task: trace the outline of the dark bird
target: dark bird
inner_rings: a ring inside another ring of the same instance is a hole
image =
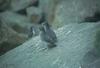
[[[29,30],[28,34],[29,32],[28,37],[30,38],[34,36],[35,36],[39,35],[39,31],[37,26],[31,26],[29,29]]]
[[[47,23],[49,22],[46,22],[42,23],[42,24],[40,28],[40,34],[41,40],[47,43],[48,43],[48,48],[52,48],[57,46],[56,45],[55,43],[57,42],[57,38],[55,32],[51,29],[49,24]]]

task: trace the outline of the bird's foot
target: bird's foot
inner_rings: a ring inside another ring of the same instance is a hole
[[[53,48],[57,46],[56,44],[48,44],[48,48]]]

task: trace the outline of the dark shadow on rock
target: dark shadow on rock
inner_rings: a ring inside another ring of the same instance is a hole
[[[21,34],[25,33],[23,34],[28,34],[27,31],[28,33],[28,29],[24,27],[19,26],[21,25],[16,24],[10,27],[12,28],[12,29],[18,33],[23,33]]]
[[[95,48],[96,48],[98,52],[100,52],[100,29],[96,34],[95,46]],[[99,53],[99,54],[100,54],[100,53]]]
[[[33,6],[38,7],[39,5],[39,0],[35,0],[37,1],[34,3],[33,2]]]
[[[4,54],[10,50],[18,46],[18,45],[22,45],[18,43],[19,44],[15,44],[7,42],[4,42],[0,44],[1,45],[3,46],[0,46],[0,56]]]
[[[20,28],[18,26],[15,26],[13,30],[11,27],[9,27],[7,24],[2,22],[0,23],[1,26],[0,26],[0,56],[4,54],[10,50],[20,45],[25,42],[26,40],[28,40],[27,36],[20,35],[20,33],[15,32],[18,31],[17,28]],[[20,29],[19,29],[19,32],[20,32]],[[14,30],[14,29],[16,29]],[[15,31],[16,30],[16,31]]]
[[[97,31],[96,35],[95,39],[96,38],[94,42],[94,48],[92,49],[87,53],[85,55],[81,61],[82,67],[83,68],[100,68],[100,30],[98,31]]]
[[[91,67],[93,63],[94,64],[99,58],[100,61],[100,57],[96,49],[93,49],[91,50],[85,55],[81,61],[82,68],[98,68],[100,67],[95,67],[98,65],[94,65],[94,67]]]
[[[84,20],[79,23],[87,23],[87,22],[91,23],[95,23],[100,21],[100,11],[96,11],[93,15],[94,16],[88,17],[86,17],[83,19]]]
[[[12,0],[0,0],[0,12],[4,12],[4,11],[9,9],[11,1]]]
[[[27,16],[27,13],[25,8],[23,9],[16,12],[16,13]]]

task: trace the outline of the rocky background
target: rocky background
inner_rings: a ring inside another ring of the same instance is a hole
[[[90,38],[89,40],[86,38],[81,41],[75,40],[74,41],[75,45],[77,45],[77,46],[81,44],[82,45],[81,43],[83,43],[82,41],[85,41],[84,43],[88,43],[87,44],[83,44],[87,46],[90,45],[95,46],[95,49],[89,51],[84,52],[84,48],[82,54],[83,54],[80,60],[83,58],[83,60],[87,60],[88,56],[89,55],[85,55],[89,52],[89,54],[91,53],[96,56],[98,57],[97,54],[99,53],[100,49],[100,27],[99,29],[100,24],[98,24],[100,20],[100,0],[0,0],[0,56],[1,59],[4,54],[8,52],[8,56],[12,54],[9,53],[9,51],[21,45],[23,49],[24,46],[24,44],[31,47],[31,43],[27,43],[30,39],[32,43],[33,41],[32,45],[36,46],[35,42],[39,40],[34,36],[38,36],[39,35],[39,31],[37,23],[42,19],[42,13],[43,11],[46,15],[46,18],[49,23],[56,32],[58,35],[59,38],[61,36],[61,39],[59,40],[63,40],[63,38],[67,40],[69,38],[70,44],[71,45],[74,43],[70,41],[70,38],[72,37],[68,37],[62,36],[62,35],[67,34],[66,29],[69,33],[71,29],[76,32],[79,30],[79,35],[71,32],[71,36],[75,36],[74,35],[77,37],[79,36],[79,40],[86,36]],[[84,62],[83,68],[91,68],[92,63],[90,63],[91,61],[90,59],[88,63]],[[32,34],[31,27],[34,27],[37,33],[36,34]],[[80,31],[84,32],[85,27],[88,31],[86,31],[87,34],[80,34]],[[93,64],[99,63],[100,61],[97,61]],[[14,52],[17,50],[21,50],[21,48],[19,47],[20,49],[16,49]],[[66,44],[62,46],[68,45],[68,43],[64,43]],[[19,51],[21,52],[21,54],[18,55],[21,55],[22,53],[24,51]],[[88,32],[90,32],[90,36],[89,37]],[[79,46],[79,49],[83,48],[80,46]],[[59,28],[62,29],[60,33],[60,31]],[[35,39],[37,40],[32,40],[31,38]],[[30,48],[24,48],[28,50]],[[51,51],[49,54],[53,54]],[[93,59],[94,57],[95,56],[90,57]],[[81,35],[84,37],[80,38]],[[71,68],[76,68],[74,67],[68,67]],[[77,52],[78,50],[76,49],[75,51]],[[87,57],[87,58],[82,57],[84,56]],[[22,67],[17,67],[20,68],[24,68]],[[55,67],[50,67],[53,68],[57,68]],[[90,31],[88,30],[90,27]],[[93,35],[93,31],[95,32]],[[91,38],[92,37],[96,37],[95,38]],[[91,40],[92,42],[91,44],[90,44]],[[91,47],[88,49],[92,49]],[[26,55],[26,51],[24,54]],[[92,53],[94,52],[96,52],[97,53]],[[87,47],[86,47],[87,49],[89,48]],[[74,29],[75,26],[75,31]],[[94,29],[92,28],[95,27]],[[72,40],[73,42],[73,39],[71,39]],[[60,41],[59,44],[60,46]],[[94,62],[95,58],[93,61]],[[36,62],[38,61],[37,59]],[[14,62],[16,61],[11,61]],[[60,60],[59,63],[60,65]],[[41,67],[36,67],[39,68]],[[46,68],[48,67],[43,67]],[[88,40],[86,41],[84,40]],[[63,53],[62,55],[64,55]],[[69,53],[68,55],[70,55]],[[18,62],[20,62],[19,60]],[[9,66],[8,68],[10,68]],[[62,68],[64,68],[63,66]],[[84,24],[86,25],[83,25]],[[63,41],[62,42],[63,44]],[[93,42],[93,45],[92,44]],[[31,53],[30,54],[31,56]],[[36,56],[35,57],[36,59]],[[48,64],[49,66],[49,63]],[[73,64],[74,66],[74,63]],[[90,65],[87,65],[88,64]]]
[[[100,66],[100,51],[97,50],[97,48],[99,48],[94,46],[100,45],[100,23],[97,24],[93,23],[94,24],[89,23],[85,24],[84,23],[82,24],[72,24],[66,25],[60,28],[55,31],[57,35],[58,40],[57,45],[57,47],[50,49],[45,49],[47,45],[41,41],[39,36],[34,37],[29,40],[23,44],[1,56],[0,57],[0,68],[29,68],[27,67],[32,68],[67,68],[99,68]]]

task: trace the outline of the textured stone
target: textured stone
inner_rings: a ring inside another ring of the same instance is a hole
[[[3,22],[0,28],[0,55],[1,55],[14,48],[18,46],[19,45],[20,45],[25,42],[28,38],[27,36],[23,34],[23,35],[20,34],[15,31],[10,27],[8,26],[4,23]]]
[[[25,43],[18,47],[10,51],[4,55],[0,57],[0,67],[3,68],[6,64],[7,68],[12,68],[10,67],[17,68],[29,68],[27,67],[32,68],[82,68],[80,61],[82,61],[83,57],[84,59],[86,54],[87,55],[89,51],[91,51],[94,47],[94,42],[96,38],[96,34],[100,28],[100,24],[90,24],[86,23],[88,24],[70,24],[58,29],[56,32],[58,39],[57,47],[54,48],[49,50],[47,49],[45,49],[46,44],[42,42],[38,36],[34,38],[31,39]],[[93,59],[92,57],[91,61]],[[86,62],[89,60],[85,61]],[[93,63],[92,61],[91,63]],[[94,68],[96,68],[95,66]],[[98,65],[98,62],[97,63]]]
[[[100,11],[100,7],[99,9],[100,5],[100,3],[99,5],[100,0],[94,0],[96,1],[92,0],[62,0],[64,1],[60,2],[60,5],[59,3],[56,9],[55,14],[54,26],[59,27],[64,25],[65,24],[76,23],[80,22],[84,20],[84,18],[93,16],[95,12],[96,11]]]
[[[2,12],[9,9],[10,7],[11,0],[0,0],[0,12]]]
[[[16,31],[20,33],[25,33],[26,35],[29,29],[32,25],[32,24],[28,18],[28,17],[15,13],[11,11],[7,11],[3,13],[2,12],[1,17],[2,21],[9,25],[11,27]]]
[[[22,9],[26,8],[30,5],[34,4],[37,0],[12,0],[11,7],[10,11],[11,10],[14,11],[18,11]]]
[[[27,14],[28,18],[32,21],[31,22],[35,24],[39,22],[41,18],[41,13],[42,13],[41,9],[40,9],[36,7],[32,7],[34,6],[27,8]]]

